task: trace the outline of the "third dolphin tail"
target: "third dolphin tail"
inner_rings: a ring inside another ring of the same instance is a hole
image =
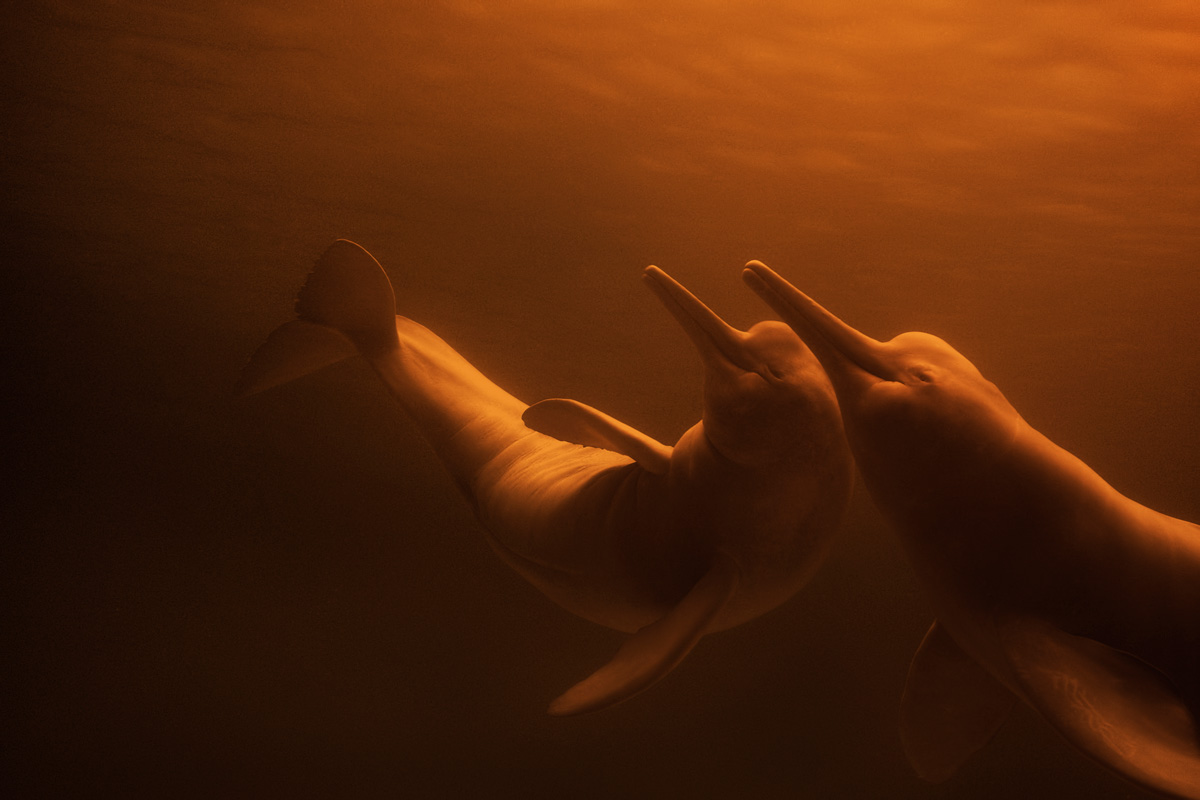
[[[278,327],[253,355],[241,375],[236,391],[239,396],[250,395],[295,379],[360,353],[367,356],[379,355],[398,347],[394,294],[388,277],[378,262],[362,246],[340,238],[320,256],[296,300],[297,319]]]

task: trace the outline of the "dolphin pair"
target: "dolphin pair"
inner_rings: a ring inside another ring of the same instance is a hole
[[[1031,427],[973,364],[940,339],[925,333],[906,333],[881,343],[851,328],[758,261],[747,264],[744,281],[786,320],[819,358],[835,388],[851,448],[870,496],[897,532],[938,616],[911,663],[901,706],[901,736],[910,761],[922,777],[941,781],[988,741],[1018,698],[1029,704],[1084,753],[1138,784],[1180,798],[1200,798],[1200,526],[1149,509],[1118,493],[1085,464]]]
[[[777,321],[761,322],[746,332],[733,329],[660,269],[646,268],[644,280],[693,341],[705,365],[703,417],[671,448],[583,403],[555,398],[528,406],[492,383],[433,332],[396,313],[392,286],[378,262],[359,245],[339,239],[320,258],[296,300],[297,319],[276,329],[251,359],[241,378],[241,394],[261,391],[357,354],[364,356],[424,436],[474,508],[492,547],[508,564],[559,605],[588,620],[632,634],[609,663],[556,699],[550,713],[575,714],[615,704],[652,685],[676,666],[704,634],[737,625],[780,605],[808,580],[824,558],[843,516],[851,491],[853,468],[832,386],[816,358],[789,327]]]

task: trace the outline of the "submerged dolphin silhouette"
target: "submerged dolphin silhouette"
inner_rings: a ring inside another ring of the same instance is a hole
[[[807,581],[825,556],[848,502],[853,470],[832,388],[815,357],[785,324],[765,321],[744,332],[733,329],[660,269],[648,267],[644,279],[693,341],[705,363],[704,418],[670,448],[584,404],[559,398],[528,406],[498,387],[431,331],[395,313],[393,293],[386,274],[371,255],[354,243],[339,239],[320,258],[296,300],[297,319],[276,329],[247,365],[239,388],[244,395],[262,390],[358,353],[365,357],[414,422],[472,504],[493,548],[508,564],[559,605],[584,618],[634,635],[621,647],[612,661],[554,701],[549,712],[570,715],[615,704],[650,686],[676,666],[704,634],[737,625],[781,604]]]
[[[905,333],[881,344],[846,325],[761,263],[751,261],[743,275],[747,284],[788,321],[819,358],[835,386],[852,450],[872,499],[899,534],[938,616],[912,662],[902,703],[902,737],[916,772],[931,780],[944,779],[992,736],[1018,696],[1036,709],[1077,748],[1138,784],[1181,797],[1200,799],[1200,526],[1153,511],[1119,494],[1085,464],[1032,428],[968,360],[940,339],[925,333]]]

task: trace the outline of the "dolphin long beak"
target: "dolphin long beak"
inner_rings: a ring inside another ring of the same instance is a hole
[[[882,343],[867,336],[843,322],[796,288],[760,261],[749,261],[742,275],[744,282],[777,312],[812,350],[828,371],[834,366],[844,367],[846,360],[875,377],[885,380],[895,380],[896,371],[884,356]]]
[[[707,363],[717,360],[732,364],[745,371],[754,371],[753,366],[747,363],[742,343],[745,334],[729,325],[689,291],[656,266],[648,266],[643,273],[643,279],[671,314],[675,317]]]

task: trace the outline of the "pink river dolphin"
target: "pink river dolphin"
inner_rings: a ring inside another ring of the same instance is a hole
[[[882,343],[845,324],[760,262],[751,262],[743,274],[746,283],[786,319],[820,359],[835,387],[852,450],[871,498],[896,530],[938,616],[912,661],[901,706],[901,734],[908,756],[920,776],[944,780],[989,739],[1018,699],[1030,705],[1082,752],[1137,784],[1180,798],[1200,799],[1200,527],[1143,506],[1119,493],[1080,460],[1031,427],[972,363],[935,335],[908,332]]]
[[[663,271],[647,267],[643,279],[695,344],[705,367],[703,416],[672,448],[581,402],[556,398],[529,406],[494,384],[433,332],[396,313],[392,285],[378,262],[361,246],[339,239],[319,259],[296,301],[297,318],[276,329],[251,359],[241,378],[243,395],[267,389],[349,357],[363,356],[428,442],[472,506],[494,551],[555,603],[585,619],[632,634],[611,661],[551,703],[552,714],[574,714],[613,705],[649,687],[673,669],[704,635],[743,623],[783,603],[809,580],[824,558],[839,527],[851,492],[853,469],[833,389],[819,362],[789,327],[777,321],[761,322],[745,332],[732,328]]]

